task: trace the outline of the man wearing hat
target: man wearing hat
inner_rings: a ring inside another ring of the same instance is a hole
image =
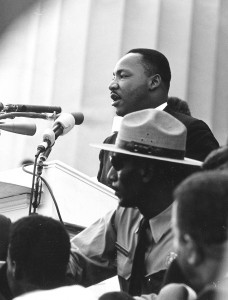
[[[108,175],[119,201],[119,205],[116,210],[109,213],[72,239],[72,252],[69,267],[70,273],[75,279],[77,283],[87,286],[100,282],[117,274],[118,276],[121,290],[134,296],[139,295],[159,292],[165,271],[169,264],[175,256],[172,244],[171,221],[172,192],[179,182],[193,172],[199,169],[201,162],[185,158],[186,134],[186,127],[179,121],[166,112],[152,109],[146,109],[126,115],[123,119],[115,145],[104,144],[93,146],[109,151],[111,155],[111,162],[115,172],[110,171]]]
[[[113,72],[113,78],[109,86],[110,94],[112,101],[112,105],[115,109],[116,115],[122,117],[130,113],[141,110],[152,108],[166,111],[184,124],[187,128],[186,157],[202,161],[212,150],[217,149],[219,145],[207,124],[201,120],[199,120],[185,113],[186,109],[180,109],[180,106],[187,106],[186,102],[180,100],[180,99],[168,97],[171,78],[171,72],[169,63],[166,57],[161,52],[151,49],[140,48],[136,49],[132,49],[119,60],[116,65]],[[102,184],[110,185],[107,178],[108,172],[111,166],[108,152],[101,151],[99,156],[100,162],[100,166],[97,178]],[[106,138],[105,143],[114,144],[118,132],[114,132],[110,137]],[[182,105],[176,105],[177,100]]]

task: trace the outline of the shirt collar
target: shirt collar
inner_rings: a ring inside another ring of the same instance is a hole
[[[152,235],[155,242],[156,243],[160,240],[163,235],[171,228],[171,219],[172,205],[170,205],[170,206],[158,215],[153,218],[150,219],[149,222]]]
[[[155,108],[157,110],[161,110],[159,111],[165,110],[163,109],[167,106],[167,102],[164,103]]]

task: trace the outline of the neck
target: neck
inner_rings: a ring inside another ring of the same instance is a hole
[[[167,189],[167,190],[163,188],[156,191],[154,188],[152,192],[151,189],[145,196],[140,199],[139,203],[138,208],[142,215],[147,218],[150,219],[158,215],[166,209],[171,205],[173,201],[172,196],[172,191]]]
[[[155,108],[163,104],[164,102],[165,104],[168,100],[168,95],[166,93],[160,92],[156,95],[153,95],[153,100],[152,98],[151,104],[152,102],[154,107],[152,108]]]

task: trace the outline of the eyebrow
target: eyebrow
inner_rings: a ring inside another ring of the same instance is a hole
[[[124,68],[126,69],[120,69],[116,71],[116,74],[118,74],[122,72],[130,72],[130,69]],[[113,74],[114,75],[115,75],[114,71]]]

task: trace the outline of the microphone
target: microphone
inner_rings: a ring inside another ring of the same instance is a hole
[[[61,113],[62,110],[61,107],[57,106],[48,106],[36,105],[18,104],[11,104],[3,105],[1,102],[0,104],[0,111],[9,112],[26,112],[45,113],[52,113],[56,112],[57,113]]]
[[[46,129],[43,135],[43,142],[36,148],[41,152],[43,152],[50,147],[54,145],[55,141],[59,136],[67,134],[74,126],[75,125],[79,125],[83,123],[84,119],[84,115],[81,113],[62,113],[55,121],[53,125],[52,129]]]
[[[36,124],[32,123],[19,123],[13,122],[11,123],[0,123],[0,129],[10,132],[16,133],[19,134],[33,136],[36,132]]]
[[[83,123],[84,119],[84,115],[81,113],[62,113],[55,121],[53,125],[53,130],[55,134],[55,139],[57,139],[60,135],[64,135],[68,133],[74,126],[75,125],[79,125]]]

